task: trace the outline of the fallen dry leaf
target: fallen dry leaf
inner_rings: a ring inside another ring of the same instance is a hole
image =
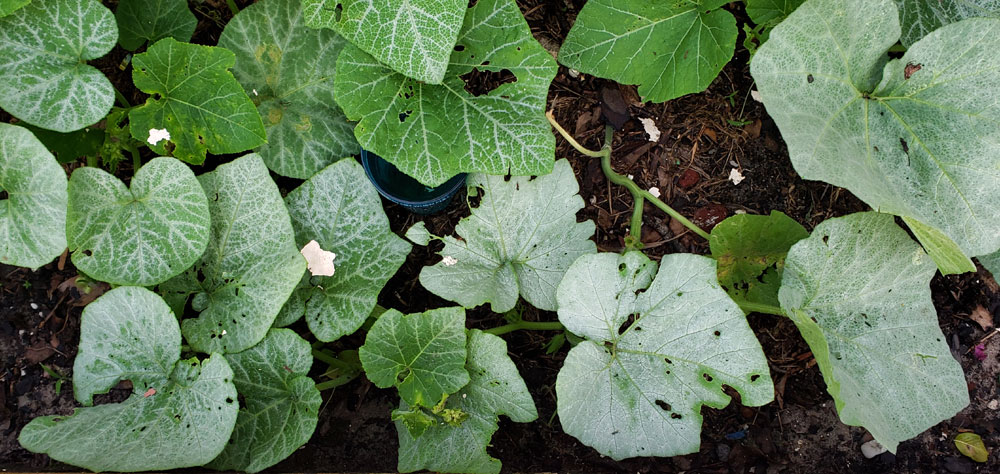
[[[988,331],[994,327],[993,322],[993,318],[989,311],[981,305],[979,305],[971,312],[970,318],[978,324],[984,331]]]

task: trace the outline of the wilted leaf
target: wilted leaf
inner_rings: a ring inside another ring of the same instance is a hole
[[[978,434],[968,432],[958,434],[955,439],[955,445],[962,454],[977,462],[984,463],[988,460],[989,451],[986,448],[981,438]]]

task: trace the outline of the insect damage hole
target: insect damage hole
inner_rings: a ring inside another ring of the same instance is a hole
[[[635,323],[638,318],[638,314],[633,313],[629,315],[627,319],[621,325],[618,330],[618,335],[622,335]]]
[[[465,90],[475,97],[486,95],[505,84],[517,82],[517,77],[508,69],[504,69],[497,71],[480,70],[475,67],[471,71],[463,75],[459,76],[465,83]]]
[[[671,405],[662,400],[657,399],[654,403],[660,408],[665,411],[671,411],[672,409]]]

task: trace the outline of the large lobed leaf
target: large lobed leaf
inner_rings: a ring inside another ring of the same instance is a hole
[[[740,393],[743,406],[758,406],[772,401],[774,391],[765,355],[740,309],[717,283],[715,262],[705,257],[687,254],[664,255],[659,267],[638,251],[623,255],[604,253],[582,256],[570,267],[558,290],[558,315],[567,330],[586,339],[571,349],[556,381],[557,409],[564,431],[615,460],[639,456],[675,456],[699,451],[703,405],[722,409],[731,401],[722,388],[725,384]]]
[[[74,265],[82,272],[95,279],[115,284],[151,286],[162,282],[189,268],[203,253],[208,243],[210,224],[208,201],[202,188],[191,169],[176,159],[163,157],[153,159],[138,170],[128,187],[113,175],[98,168],[86,167],[75,170],[70,180],[66,232]]]
[[[958,248],[967,256],[989,253],[1000,247],[1000,169],[997,162],[1000,155],[1000,97],[995,92],[1000,86],[996,53],[1000,46],[1000,20],[976,19],[962,21],[940,28],[914,44],[901,59],[888,61],[886,51],[901,35],[895,4],[890,0],[809,0],[775,28],[752,62],[751,69],[768,112],[778,124],[796,170],[806,179],[819,179],[848,189],[878,211],[895,214],[937,230],[954,243],[927,245],[937,261],[963,261],[955,256],[941,254],[937,249]]]
[[[305,11],[306,24],[314,28],[331,28],[358,47],[395,71],[424,83],[440,84],[445,76],[448,63],[461,28],[468,4],[467,0],[301,0]]]
[[[104,74],[86,62],[107,54],[115,45],[119,33],[112,13],[97,0],[37,0],[0,19],[0,107],[21,120],[40,127],[62,132],[70,132],[98,122],[108,113],[114,103],[114,88]]]
[[[130,130],[133,137],[148,144],[152,150],[161,155],[169,155],[193,164],[203,164],[207,151],[216,154],[239,153],[266,143],[266,134],[262,121],[250,99],[229,70],[235,63],[235,54],[223,48],[182,43],[171,37],[167,37],[150,46],[147,51],[133,57],[133,80],[137,88],[152,95],[144,104],[131,110],[129,114]],[[154,130],[164,130],[169,133],[169,139],[161,140],[154,139]]]
[[[361,165],[353,160],[344,160],[327,167],[291,192],[285,199],[299,248],[313,240],[317,241],[322,249],[336,253],[335,272],[333,276],[317,276],[306,280],[291,302],[299,309],[290,308],[288,317],[296,319],[304,313],[311,331],[321,341],[332,341],[356,331],[375,307],[378,294],[406,259],[411,246],[392,232],[376,191],[367,178]]]
[[[31,268],[37,268],[51,261],[62,253],[66,246],[66,234],[67,180],[64,172],[52,155],[26,128],[0,123],[0,191],[6,192],[7,198],[0,200],[0,263]]]
[[[935,272],[935,264],[913,240],[887,214],[859,213],[840,218],[828,220],[816,227],[812,235],[793,246],[788,255],[779,297],[782,307],[795,323],[814,354],[842,420],[847,424],[864,426],[880,444],[894,452],[899,442],[913,437],[943,420],[951,417],[970,402],[962,368],[952,355],[938,325],[937,314],[932,302],[929,283]]]
[[[254,473],[280,462],[309,440],[317,424],[321,397],[313,381],[307,375],[312,363],[311,347],[306,341],[289,329],[271,329],[263,341],[246,351],[226,355],[234,373],[233,380],[238,392],[244,397],[245,407],[240,409],[232,437],[221,454],[206,467],[221,470],[233,470]]]
[[[457,426],[447,423],[437,422],[415,439],[401,421],[395,421],[399,440],[398,471],[411,472],[424,469],[439,472],[457,472],[475,474],[498,474],[501,469],[500,461],[490,456],[486,449],[498,427],[498,416],[505,415],[515,422],[526,423],[537,419],[537,411],[527,387],[507,353],[507,343],[499,337],[477,330],[469,330],[466,369],[470,375],[470,382],[446,401],[445,408],[463,412],[469,416]],[[401,401],[400,411],[411,409],[405,401]]]
[[[661,102],[706,89],[733,55],[737,33],[735,17],[721,8],[727,0],[668,1],[654,2],[647,0],[589,0],[580,12],[559,53],[559,63],[585,73],[627,84],[639,84],[638,92],[646,101]]]
[[[353,133],[353,125],[349,124],[334,98],[334,79],[336,75],[336,61],[346,41],[332,31],[309,29],[303,22],[301,0],[264,0],[246,7],[228,23],[219,40],[219,46],[227,48],[237,54],[233,73],[257,107],[265,126],[268,142],[257,150],[270,169],[284,176],[306,179],[333,162],[357,152],[358,145]]]
[[[429,186],[438,186],[460,172],[524,175],[549,173],[553,162],[555,140],[544,114],[548,88],[558,69],[551,56],[533,37],[514,0],[481,0],[468,10],[445,76],[441,85],[426,84],[397,73],[357,47],[346,46],[338,61],[335,89],[337,100],[349,118],[360,122],[355,129],[355,135],[362,146],[391,162],[402,171]],[[488,73],[512,74],[516,80],[499,86],[485,94],[473,95],[463,78],[466,74],[481,75]]]
[[[431,292],[469,308],[489,302],[494,312],[502,313],[514,308],[519,295],[538,309],[556,310],[556,288],[568,268],[579,256],[596,252],[596,245],[588,238],[595,232],[592,221],[577,222],[576,214],[584,205],[572,168],[566,160],[559,160],[551,174],[535,178],[513,177],[508,181],[502,176],[473,174],[468,179],[469,188],[481,188],[484,192],[479,207],[473,209],[471,216],[460,221],[456,228],[457,237],[444,237],[445,247],[440,253],[446,258],[433,266],[424,267],[420,274],[420,283]]]
[[[186,42],[190,40],[197,24],[197,20],[194,14],[189,10],[187,0],[120,0],[115,15],[120,34],[118,40],[122,47],[131,51],[137,50],[147,42],[152,44],[165,37],[171,37],[179,41]]]
[[[930,32],[948,24],[969,18],[980,17],[1000,18],[1000,1],[996,0],[895,0],[899,10],[899,17],[902,28],[901,43],[908,48]]]

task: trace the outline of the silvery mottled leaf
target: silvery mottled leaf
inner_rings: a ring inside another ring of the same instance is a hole
[[[968,18],[981,17],[1000,18],[1000,1],[994,0],[895,0],[899,10],[899,17],[902,28],[902,34],[901,41],[904,46],[908,47],[932,31],[942,26]]]
[[[1000,280],[1000,250],[991,254],[977,257],[979,261],[996,279]]]
[[[120,0],[115,14],[119,31],[119,43],[124,48],[131,51],[137,50],[147,42],[152,44],[165,37],[171,37],[179,41],[185,42],[190,40],[197,24],[197,20],[194,14],[189,10],[187,0]]]
[[[39,127],[62,132],[70,132],[98,122],[110,111],[114,101],[114,88],[104,74],[86,63],[108,53],[115,45],[118,35],[118,30],[111,12],[97,0],[37,0],[0,19],[0,107],[15,117]]]

